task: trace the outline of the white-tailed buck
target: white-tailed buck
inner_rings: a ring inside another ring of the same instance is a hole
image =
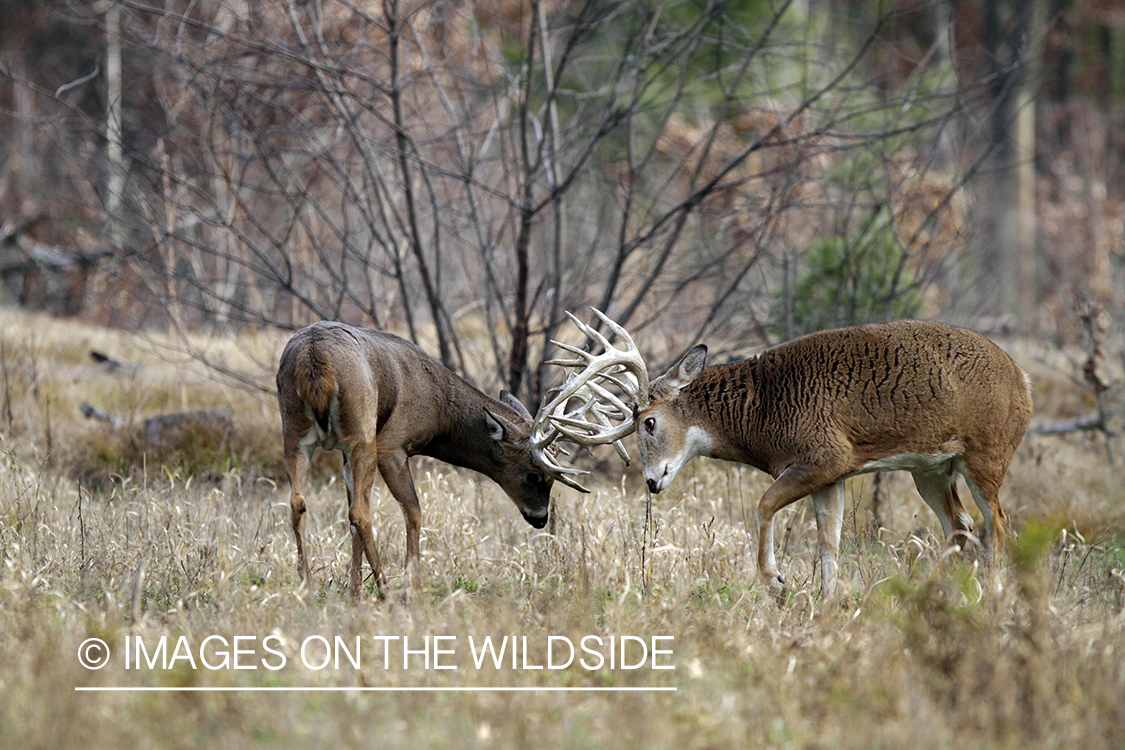
[[[532,457],[529,440],[532,417],[514,396],[503,391],[499,400],[488,397],[408,341],[388,333],[322,321],[297,331],[284,349],[276,378],[282,422],[285,467],[291,484],[291,521],[296,540],[300,573],[306,586],[311,585],[304,535],[306,509],[303,488],[314,449],[341,450],[352,536],[350,594],[359,597],[363,556],[367,557],[381,598],[385,593],[381,564],[371,528],[369,499],[377,470],[402,509],[406,523],[406,570],[416,589],[420,585],[419,534],[422,513],[408,466],[408,457],[420,454],[483,473],[500,485],[533,528],[546,525],[553,478],[575,485],[566,475],[578,472],[552,463],[545,467]]]
[[[599,311],[594,311],[626,348],[616,349],[603,334],[571,317],[605,351],[598,355],[557,343],[574,357],[553,362],[572,369],[567,380],[537,415],[532,442],[541,451],[558,438],[585,445],[615,443],[635,429],[648,488],[656,494],[664,490],[688,460],[699,455],[750,464],[775,478],[758,504],[758,568],[761,581],[776,594],[785,584],[774,561],[773,518],[780,509],[811,494],[817,524],[824,599],[836,596],[837,558],[844,509],[843,480],[859,473],[889,470],[910,470],[920,495],[939,517],[945,535],[963,546],[973,523],[956,493],[955,473],[962,474],[983,517],[990,559],[1003,549],[1006,518],[999,501],[999,488],[1033,413],[1029,378],[1005,352],[979,333],[938,323],[901,321],[825,331],[804,336],[741,362],[705,367],[707,347],[696,346],[651,384],[644,362],[627,332]]]

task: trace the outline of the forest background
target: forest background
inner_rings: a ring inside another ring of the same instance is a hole
[[[235,332],[248,326],[293,328],[324,317],[394,330],[420,343],[453,369],[489,387],[502,385],[535,403],[550,383],[543,350],[571,311],[595,305],[629,327],[658,366],[701,340],[722,356],[742,355],[810,330],[892,317],[931,317],[1074,344],[1091,312],[1121,309],[1125,214],[1125,15],[1111,0],[997,0],[613,3],[597,2],[42,3],[6,0],[0,7],[0,214],[5,229],[0,271],[9,300],[118,327]]]

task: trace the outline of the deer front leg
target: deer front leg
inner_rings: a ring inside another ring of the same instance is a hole
[[[379,471],[391,493],[401,506],[406,526],[406,548],[405,563],[406,575],[414,591],[420,590],[422,581],[419,542],[422,515],[420,505],[405,454],[395,454],[382,457],[379,462]]]
[[[759,578],[768,591],[780,601],[784,596],[784,580],[777,567],[774,550],[773,519],[777,512],[796,501],[832,483],[840,474],[832,468],[818,465],[794,463],[784,470],[762,496],[758,508],[758,528],[759,532],[758,553]],[[835,575],[834,551],[832,555],[833,569],[833,586]],[[829,510],[834,511],[829,500]]]

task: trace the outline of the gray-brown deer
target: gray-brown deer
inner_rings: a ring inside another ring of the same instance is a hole
[[[843,480],[856,474],[887,470],[909,470],[922,497],[938,516],[946,537],[963,546],[974,525],[955,491],[955,473],[962,474],[983,517],[989,556],[994,561],[1004,545],[1006,517],[999,500],[999,489],[1032,415],[1031,381],[1012,359],[989,339],[972,331],[931,322],[901,321],[825,331],[804,336],[741,362],[706,367],[706,346],[696,346],[650,385],[645,364],[627,332],[599,311],[594,311],[625,347],[616,349],[602,333],[570,316],[577,326],[605,350],[599,355],[558,343],[574,357],[553,362],[571,369],[568,379],[538,414],[532,439],[538,451],[551,444],[536,435],[588,445],[612,443],[636,430],[645,477],[652,493],[662,492],[691,457],[704,456],[750,464],[775,478],[758,503],[758,568],[760,580],[777,595],[784,590],[774,553],[773,518],[780,509],[810,494],[817,523],[823,599],[830,602],[837,594],[837,559],[844,507]]]
[[[486,395],[443,366],[417,346],[393,334],[322,321],[295,332],[282,353],[276,379],[282,422],[285,468],[291,484],[291,521],[297,544],[299,570],[305,586],[312,586],[304,537],[306,506],[303,490],[314,449],[341,450],[352,537],[350,593],[360,596],[362,559],[366,556],[381,598],[385,596],[385,581],[371,526],[369,499],[377,470],[403,511],[406,524],[406,572],[415,589],[420,585],[419,535],[422,511],[408,465],[409,456],[420,454],[483,473],[499,484],[532,527],[541,528],[546,524],[553,479],[578,487],[567,475],[579,473],[551,461],[546,467],[531,456],[529,438],[532,417],[514,396],[502,391],[499,401]]]

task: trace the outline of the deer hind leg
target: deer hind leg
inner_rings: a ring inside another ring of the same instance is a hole
[[[307,512],[303,489],[307,476],[309,458],[295,445],[286,444],[284,454],[284,464],[291,486],[290,508],[291,512],[291,524],[296,542],[298,557],[298,570],[305,588],[311,588],[311,579],[308,560],[304,542],[304,535]]]
[[[406,551],[405,560],[406,576],[415,592],[421,588],[420,547],[419,539],[422,516],[420,505],[405,454],[383,456],[378,467],[388,488],[401,507],[406,525]]]
[[[990,567],[998,566],[1004,546],[1007,523],[1007,517],[1000,504],[999,491],[1010,460],[1001,462],[983,460],[976,455],[965,455],[958,468],[964,476],[974,500],[984,519],[984,538],[988,539],[986,561]]]
[[[838,597],[838,557],[844,510],[844,484],[842,479],[810,493],[817,524],[819,553],[822,576],[822,601],[825,606],[836,601]]]
[[[376,471],[373,445],[356,445],[345,455],[344,475],[349,497],[349,509],[348,514],[352,537],[352,554],[349,589],[352,597],[358,599],[361,593],[363,560],[365,556],[371,568],[380,600],[385,598],[385,585],[380,558],[373,535],[370,510],[370,499]]]
[[[935,470],[918,470],[911,472],[917,489],[925,502],[936,514],[941,524],[946,542],[950,544],[957,544],[962,550],[966,549],[968,541],[973,538],[974,524],[958,495],[955,484],[956,476],[954,466],[951,462]]]

